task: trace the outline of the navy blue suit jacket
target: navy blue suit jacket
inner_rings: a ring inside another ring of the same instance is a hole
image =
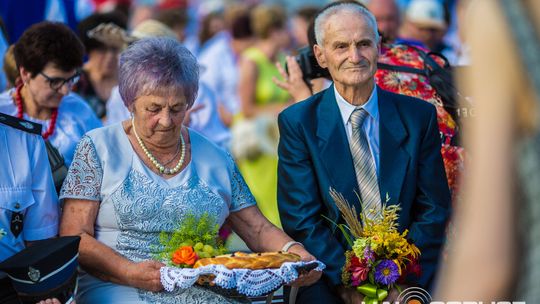
[[[332,285],[341,284],[341,268],[344,263],[344,253],[348,246],[340,231],[320,215],[324,215],[338,222],[342,222],[338,210],[329,194],[330,187],[334,188],[360,211],[360,207],[354,191],[359,192],[352,158],[346,133],[335,97],[333,85],[330,88],[288,108],[281,113],[278,119],[280,134],[278,176],[278,204],[283,228],[292,238],[303,243],[307,250],[328,266],[323,277]],[[409,236],[421,250],[422,277],[412,283],[429,289],[432,282],[445,236],[445,227],[449,214],[450,194],[440,152],[441,145],[435,107],[427,102],[414,98],[385,91],[377,87],[379,107],[380,131],[380,153],[379,186],[383,203],[389,197],[389,204],[401,204],[402,209],[399,220],[399,230],[409,229]]]

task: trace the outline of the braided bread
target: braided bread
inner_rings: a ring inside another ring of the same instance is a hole
[[[250,269],[254,270],[256,269],[279,268],[284,262],[295,262],[300,261],[300,256],[292,253],[275,252],[259,253],[255,253],[247,254],[249,253],[235,252],[237,253],[217,256],[213,258],[206,258],[200,259],[194,264],[193,268],[196,268],[208,265],[216,264],[220,264],[230,269]]]

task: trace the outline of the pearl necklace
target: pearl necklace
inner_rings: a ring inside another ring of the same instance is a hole
[[[138,135],[135,126],[134,121],[134,117],[132,117],[132,125],[135,136],[140,146],[146,155],[154,165],[158,169],[160,173],[169,175],[173,175],[180,171],[180,167],[181,168],[184,161],[185,155],[185,144],[184,139],[181,132],[181,147],[182,145],[181,155],[180,159],[175,167],[171,169],[167,168],[158,161],[151,153],[144,144],[140,137]]]

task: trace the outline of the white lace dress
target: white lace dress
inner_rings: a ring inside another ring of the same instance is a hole
[[[134,151],[120,123],[89,132],[82,139],[77,148],[74,159],[61,192],[60,199],[70,198],[100,201],[100,206],[95,225],[95,236],[97,240],[114,249],[127,258],[136,262],[151,259],[161,250],[159,243],[159,235],[161,231],[173,231],[187,214],[199,214],[206,212],[215,217],[221,226],[230,213],[257,204],[232,159],[228,154],[194,131],[189,131],[191,143],[192,160],[184,170],[170,179],[165,179],[151,171],[141,160]],[[167,292],[155,293],[102,281],[84,272],[79,275],[79,287],[77,303],[231,303],[231,301],[207,290],[195,287]]]

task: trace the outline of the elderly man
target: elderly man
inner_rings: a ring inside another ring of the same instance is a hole
[[[449,214],[450,195],[441,157],[435,107],[423,101],[384,91],[375,85],[374,77],[379,50],[379,39],[375,17],[362,6],[352,3],[337,3],[329,6],[315,18],[316,43],[314,52],[320,65],[328,69],[334,82],[331,87],[283,111],[279,117],[280,135],[278,177],[278,201],[282,224],[286,232],[327,265],[323,278],[316,284],[299,290],[297,301],[303,303],[358,303],[362,297],[355,291],[341,286],[341,269],[344,263],[344,253],[348,248],[345,240],[322,215],[340,223],[339,212],[329,194],[329,189],[334,188],[359,210],[360,206],[354,191],[360,194],[363,204],[380,211],[382,201],[389,197],[388,204],[401,204],[399,230],[408,229],[410,237],[421,250],[422,275],[408,284],[429,288],[433,279],[444,240],[445,224]]]

